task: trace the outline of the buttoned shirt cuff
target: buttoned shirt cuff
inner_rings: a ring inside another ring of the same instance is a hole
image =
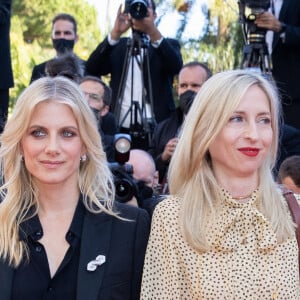
[[[280,37],[283,43],[285,43],[286,37],[286,33],[284,32],[280,34]]]
[[[111,38],[111,34],[109,32],[108,37],[108,43],[112,46],[116,45],[119,41],[120,40],[114,40]]]
[[[153,41],[152,40],[151,44],[154,48],[158,48],[163,40],[164,38],[165,37],[161,37],[159,40]]]

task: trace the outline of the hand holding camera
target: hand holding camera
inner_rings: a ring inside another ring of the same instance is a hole
[[[263,13],[256,16],[255,23],[257,26],[263,28],[277,32],[280,32],[281,28],[281,22],[278,20],[276,18],[272,13],[268,12],[263,12]]]
[[[162,35],[156,27],[154,23],[156,16],[156,14],[153,9],[150,2],[146,0],[125,0],[125,8],[122,12],[122,5],[120,5],[115,22],[113,28],[111,32],[111,38],[117,41],[123,33],[127,31],[131,27],[135,31],[149,35],[151,41],[155,41],[160,39]]]

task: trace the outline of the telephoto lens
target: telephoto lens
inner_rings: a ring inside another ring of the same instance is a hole
[[[137,19],[139,20],[144,18],[147,16],[148,6],[148,1],[146,0],[129,0],[131,1],[126,1],[125,6],[125,12],[126,12],[130,14],[132,18]]]

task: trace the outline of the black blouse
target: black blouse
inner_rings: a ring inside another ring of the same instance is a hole
[[[33,217],[21,224],[20,238],[26,241],[29,249],[29,260],[25,259],[15,271],[14,276],[12,290],[12,300],[22,300],[26,299],[35,300],[57,300],[76,299],[77,274],[79,259],[81,234],[85,209],[81,201],[79,201],[70,227],[66,235],[66,240],[70,245],[58,269],[51,279],[46,251],[43,246],[39,241],[43,235],[43,229],[37,215]]]

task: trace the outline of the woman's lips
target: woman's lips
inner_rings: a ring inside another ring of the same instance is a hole
[[[239,148],[238,150],[243,154],[250,157],[254,157],[257,156],[260,150],[257,148],[247,147],[243,147],[245,148]]]

